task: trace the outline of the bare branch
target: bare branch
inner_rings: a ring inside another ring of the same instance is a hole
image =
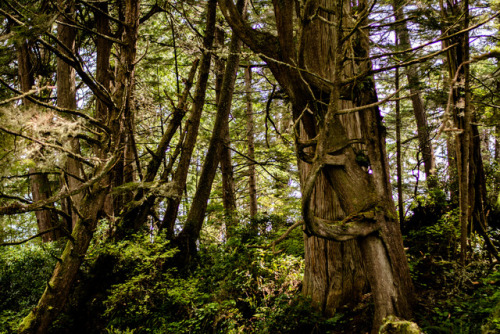
[[[52,232],[61,228],[60,224],[59,226],[54,227],[47,230],[42,231],[37,234],[26,239],[20,241],[10,242],[0,243],[0,246],[8,246],[19,245],[27,242],[31,240],[41,236],[48,233]]]

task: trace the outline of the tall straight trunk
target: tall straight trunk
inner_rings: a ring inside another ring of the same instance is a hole
[[[236,202],[234,182],[232,161],[230,145],[231,145],[231,140],[229,128],[229,119],[227,119],[224,125],[224,134],[225,132],[224,144],[221,151],[220,166],[222,177],[222,197],[225,213],[227,217],[226,222],[228,229],[228,231],[231,230],[235,222],[232,218],[236,210]],[[223,81],[224,65],[224,60],[220,57],[216,61],[215,67],[216,75],[215,85],[216,95],[216,104],[219,105],[222,85]],[[217,28],[216,33],[216,39],[217,47],[221,49],[224,45],[224,32],[221,28]]]
[[[26,92],[30,90],[34,84],[33,67],[30,58],[27,42],[19,43],[17,52],[18,56],[18,71],[21,91]],[[34,202],[46,200],[52,196],[51,186],[47,174],[36,168],[30,168],[29,170],[30,176],[29,176],[32,198]],[[43,209],[35,212],[36,219],[39,232],[47,231],[55,227],[58,223],[58,217],[54,212],[48,209]],[[62,233],[58,230],[52,230],[54,231],[42,235],[42,241],[45,242],[53,241],[59,238]],[[27,99],[23,99],[23,105],[27,107],[34,106]]]
[[[76,93],[75,70],[61,59],[57,59],[57,106],[65,109],[76,110]],[[74,17],[75,7],[74,1],[70,1],[58,0],[59,9],[65,13],[59,17],[60,22],[57,28],[58,38],[63,45],[59,50],[66,55],[65,47],[74,54],[75,50],[76,32],[75,28],[68,26],[71,22],[67,16]],[[81,183],[81,163],[75,159],[67,156],[64,179],[65,186],[70,190],[76,189]],[[72,229],[78,218],[77,214],[79,205],[83,195],[81,194],[76,194],[63,202],[63,207],[68,215],[72,218],[71,223],[67,222],[69,231]],[[80,150],[79,139],[73,138],[70,143],[72,152],[79,154]]]
[[[96,36],[96,80],[103,88],[109,91],[110,89],[111,77],[110,60],[113,44],[110,40],[100,36]],[[108,4],[104,2],[99,2],[94,5],[100,10],[94,10],[95,23],[97,32],[101,35],[107,36],[111,35],[110,21],[107,15],[109,12]],[[96,105],[96,110],[95,114],[96,118],[104,124],[107,122],[109,110],[105,103],[97,98]],[[104,207],[104,212],[109,220],[113,223],[114,217],[114,212],[112,196],[111,194],[106,196]],[[102,149],[96,147],[96,155],[101,159],[105,158],[106,154]]]
[[[417,125],[417,131],[419,143],[419,148],[422,153],[428,189],[432,189],[438,186],[436,175],[435,156],[431,141],[429,128],[426,113],[420,91],[420,80],[415,66],[407,66],[405,70],[409,86],[414,114]],[[402,22],[397,25],[395,31],[402,50],[408,50],[412,48],[410,38],[410,34],[406,22],[406,18],[403,9],[405,2],[400,0],[393,0],[393,8],[396,21]]]
[[[447,137],[446,140],[447,155],[448,175],[448,180],[450,199],[451,203],[458,204],[458,181],[457,168],[455,142],[452,137]]]
[[[399,92],[396,96],[396,102],[395,106],[396,116],[396,153],[397,181],[398,203],[399,222],[402,224],[404,223],[405,215],[404,208],[402,180],[402,172],[403,168],[402,163],[401,135],[401,118],[400,107]],[[399,68],[396,68],[395,79],[395,88],[397,92],[399,89]],[[396,44],[398,44],[398,39],[396,36]]]
[[[226,65],[221,89],[220,98],[217,108],[217,112],[213,130],[208,149],[205,155],[203,165],[195,194],[183,228],[175,240],[175,244],[178,246],[183,266],[189,266],[197,252],[196,242],[199,238],[205,216],[206,209],[210,194],[212,185],[219,162],[221,152],[223,148],[227,129],[227,123],[231,107],[234,89],[239,65],[241,42],[234,32],[231,39],[228,59]],[[240,12],[243,10],[245,0],[238,0],[237,6]]]
[[[246,127],[247,149],[247,154],[250,159],[248,169],[248,185],[250,217],[252,220],[256,216],[258,211],[257,194],[256,180],[255,157],[254,128],[253,110],[252,93],[252,69],[250,65],[245,68],[245,79],[246,101]]]
[[[495,145],[494,152],[494,161],[498,164],[496,165],[500,165],[500,139],[499,141],[500,133],[500,126],[498,125],[496,126],[495,127],[495,137],[494,141]],[[498,175],[495,178],[495,186],[494,184],[495,193],[500,195],[499,193],[500,191],[500,175],[496,174]]]
[[[115,73],[113,94],[117,107],[109,111],[109,120],[111,131],[111,142],[114,144],[120,144],[120,158],[113,170],[112,177],[112,188],[118,187],[135,179],[133,164],[134,158],[134,130],[132,126],[134,118],[134,108],[132,103],[135,83],[134,64],[137,51],[137,45],[139,21],[138,17],[140,8],[138,0],[128,0],[128,2],[119,2],[118,10],[120,18],[124,21],[130,23],[119,26],[122,41],[127,45],[120,48],[116,58],[117,66],[115,66]],[[113,207],[115,216],[132,200],[130,193],[119,193],[113,195]]]
[[[195,145],[197,140],[199,126],[204,105],[211,62],[211,52],[213,45],[215,33],[216,13],[216,0],[209,0],[207,4],[207,13],[205,33],[203,44],[203,53],[200,62],[200,67],[196,84],[193,103],[190,115],[185,128],[185,138],[176,171],[174,175],[173,180],[176,186],[176,196],[168,199],[168,203],[162,223],[162,228],[166,228],[169,239],[173,239],[174,235],[174,228],[178,213],[183,191],[185,187],[190,163]]]
[[[468,235],[468,229],[471,217],[471,205],[473,187],[470,183],[471,162],[471,154],[473,154],[473,148],[471,151],[471,139],[472,133],[471,122],[469,70],[468,59],[469,61],[469,43],[468,32],[464,32],[451,39],[444,42],[445,47],[457,42],[457,46],[447,52],[447,61],[449,70],[452,93],[447,109],[451,109],[453,121],[455,128],[460,130],[455,139],[455,144],[457,168],[459,192],[460,224],[461,236],[461,253],[460,260],[461,264],[465,266],[467,259]],[[466,29],[469,23],[468,19],[469,15],[468,0],[459,3],[449,4],[446,9],[442,1],[440,2],[442,15],[444,19],[455,17],[460,17],[461,20],[458,25],[447,31],[452,34],[455,30]]]

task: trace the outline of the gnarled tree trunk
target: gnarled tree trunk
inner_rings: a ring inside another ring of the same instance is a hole
[[[370,73],[371,65],[367,60],[370,45],[364,33],[358,31],[358,26],[364,26],[370,9],[364,1],[357,2],[357,13],[351,13],[350,4],[334,0],[308,1],[305,6],[296,11],[292,0],[273,1],[278,36],[273,35],[253,29],[243,21],[230,0],[220,0],[219,5],[228,22],[250,48],[261,54],[281,86],[285,89],[293,107],[303,199],[302,206],[307,233],[324,239],[341,242],[355,240],[359,246],[358,255],[353,251],[357,247],[344,247],[344,258],[331,261],[342,261],[342,266],[320,265],[322,272],[348,267],[349,258],[358,263],[362,261],[374,297],[375,311],[373,330],[377,331],[385,316],[394,315],[405,318],[410,316],[412,288],[407,261],[404,252],[390,187],[386,157],[384,131],[379,111],[376,106],[362,107],[378,102],[373,81],[362,73]],[[334,212],[329,208],[331,217],[321,217],[321,208],[317,208],[319,193],[328,198],[327,206],[336,202],[342,211]],[[308,264],[324,259],[325,248],[321,246],[315,248],[310,247],[311,252]],[[351,282],[354,274],[351,269],[339,274],[343,282]],[[300,11],[299,24],[299,36],[294,36],[294,14]],[[360,288],[349,285],[339,289],[340,294],[346,293],[349,288]],[[326,297],[318,297],[320,306],[326,304]],[[306,282],[317,273],[311,272],[306,275]],[[317,296],[327,296],[331,291],[324,291]],[[333,286],[326,281],[321,286]]]

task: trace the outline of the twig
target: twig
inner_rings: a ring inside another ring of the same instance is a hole
[[[40,232],[37,234],[26,239],[20,241],[8,242],[4,243],[0,243],[0,246],[8,246],[19,245],[27,242],[38,237],[56,230],[60,229],[60,226],[57,226],[41,232]]]
[[[280,243],[296,228],[304,224],[304,221],[300,220],[295,223],[285,231],[285,233],[280,236],[280,237],[269,244],[264,246],[258,245],[247,245],[247,248],[254,248],[267,249],[272,248],[273,254],[275,255],[281,253],[283,250],[276,252],[275,250],[275,246]]]

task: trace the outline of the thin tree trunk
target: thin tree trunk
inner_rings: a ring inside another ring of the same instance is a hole
[[[448,183],[449,187],[450,199],[451,203],[458,204],[458,180],[456,154],[455,143],[452,137],[446,137],[447,153],[448,175]]]
[[[430,137],[428,122],[422,98],[420,92],[420,82],[417,71],[416,66],[409,66],[405,68],[406,76],[408,81],[413,109],[417,125],[417,130],[419,143],[419,147],[423,157],[426,176],[427,185],[430,190],[438,186],[436,177],[435,156]],[[411,45],[410,36],[403,11],[404,1],[398,0],[393,0],[393,8],[396,21],[400,21],[395,30],[400,45],[403,50],[407,50],[411,49]]]
[[[396,112],[396,153],[397,157],[396,160],[397,168],[397,182],[398,202],[399,223],[403,226],[405,217],[403,196],[402,177],[403,179],[402,172],[403,168],[402,163],[401,135],[401,118],[400,107],[399,92],[396,96],[396,102],[395,106]],[[396,68],[395,79],[395,88],[397,92],[399,89],[399,68]],[[398,40],[396,36],[396,44],[398,44]]]
[[[457,161],[457,168],[459,191],[459,197],[461,241],[461,253],[460,260],[461,264],[465,266],[467,259],[468,235],[468,229],[471,216],[471,200],[474,201],[473,196],[473,187],[470,182],[471,181],[470,168],[471,154],[473,154],[471,138],[472,133],[471,124],[469,69],[468,61],[469,59],[469,42],[468,33],[464,32],[451,39],[444,42],[445,46],[457,43],[456,47],[447,52],[447,56],[452,94],[452,98],[448,103],[447,110],[451,109],[455,128],[462,130],[455,138],[455,146]],[[449,7],[445,8],[441,0],[441,12],[444,19],[460,14],[462,21],[455,29],[447,30],[451,35],[456,29],[463,29],[467,28],[469,23],[468,19],[469,17],[468,0],[452,5],[448,3]]]
[[[231,108],[233,94],[239,65],[241,42],[235,33],[233,33],[229,50],[230,54],[227,60],[215,122],[208,149],[204,157],[204,161],[197,188],[184,226],[182,230],[176,238],[174,243],[178,246],[181,259],[180,265],[187,266],[192,262],[197,251],[196,242],[198,240],[205,216],[206,209],[210,194],[212,185],[219,162],[221,152],[224,145],[224,139],[226,135],[228,118]],[[238,0],[237,5],[241,11],[244,6],[245,0]]]
[[[76,110],[76,95],[75,70],[61,59],[57,59],[57,106],[65,109]],[[60,51],[66,55],[65,47],[73,53],[75,52],[76,30],[67,24],[71,24],[70,20],[66,16],[74,16],[75,9],[74,1],[70,1],[58,0],[59,9],[65,13],[58,19],[62,22],[57,25],[58,37],[64,47],[60,46]],[[81,163],[71,157],[67,157],[64,179],[64,186],[71,190],[78,188],[81,184]],[[71,224],[67,224],[70,231],[78,219],[78,207],[82,198],[83,194],[76,194],[63,202],[63,207],[68,215],[71,219]],[[80,153],[80,144],[78,139],[72,138],[70,142],[72,152],[76,153]]]
[[[228,235],[233,226],[236,222],[233,220],[233,216],[236,210],[236,203],[234,183],[232,160],[230,147],[231,143],[231,139],[229,129],[229,120],[228,118],[224,125],[224,134],[225,132],[224,144],[222,148],[220,160],[220,166],[222,177],[222,196],[223,204],[226,216],[226,224],[228,228]],[[215,67],[216,75],[215,85],[216,95],[216,104],[219,105],[222,85],[223,81],[224,63],[223,59],[219,57],[216,61]],[[216,34],[216,43],[218,48],[222,48],[224,45],[224,31],[217,27]]]
[[[96,36],[96,80],[103,88],[109,91],[110,89],[111,77],[110,60],[113,44],[110,40],[100,36]],[[111,30],[108,15],[109,11],[108,4],[104,2],[99,2],[94,5],[100,10],[94,10],[95,23],[97,32],[102,35],[107,36],[111,36]],[[98,99],[96,100],[96,118],[104,124],[106,124],[108,119],[108,108],[104,102]],[[114,224],[114,212],[112,195],[108,194],[106,197],[104,205],[104,212],[111,223]],[[104,159],[106,155],[106,152],[100,148],[96,148],[96,154],[99,158]]]
[[[246,100],[246,126],[247,148],[247,154],[250,159],[248,169],[248,183],[250,218],[253,219],[256,217],[258,210],[257,193],[256,180],[255,157],[254,128],[253,112],[252,93],[252,69],[250,65],[245,68],[245,78]]]
[[[494,160],[498,166],[499,164],[500,166],[500,139],[499,141],[500,133],[500,126],[498,125],[496,126],[495,127],[495,137],[494,141],[495,145],[494,152]],[[494,185],[495,193],[499,195],[500,189],[500,175],[497,174],[495,178]]]
[[[168,199],[168,205],[162,223],[162,228],[166,228],[168,237],[173,240],[175,223],[177,218],[180,203],[182,199],[182,194],[185,187],[190,163],[197,138],[199,126],[204,105],[211,62],[211,52],[213,45],[215,32],[216,14],[216,0],[210,0],[207,4],[207,14],[205,34],[203,45],[203,52],[200,63],[200,67],[196,85],[191,113],[184,131],[186,133],[178,165],[173,180],[176,186],[176,196]]]

